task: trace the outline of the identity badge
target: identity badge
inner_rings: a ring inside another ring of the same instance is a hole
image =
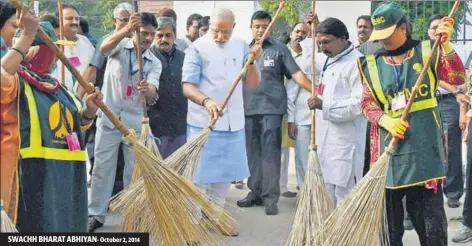
[[[77,132],[73,132],[67,135],[66,134],[66,139],[69,151],[76,151],[81,149],[79,139],[78,141],[78,137],[76,133]]]
[[[275,64],[274,60],[269,58],[268,56],[264,61],[264,67],[273,67]]]
[[[81,65],[80,58],[77,56],[72,56],[74,57],[70,57],[68,58],[72,65],[76,67]]]
[[[396,97],[392,99],[392,110],[396,111],[401,109],[405,108],[407,103],[406,102],[406,98],[404,93],[399,93]]]

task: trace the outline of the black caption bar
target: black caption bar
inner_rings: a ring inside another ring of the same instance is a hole
[[[77,246],[82,245],[86,246],[91,245],[124,245],[145,246],[149,245],[149,233],[0,233],[0,245],[7,246],[21,245],[23,246],[28,244],[33,245],[75,245]]]

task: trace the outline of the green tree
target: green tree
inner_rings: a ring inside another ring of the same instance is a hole
[[[300,20],[300,12],[297,6],[297,1],[286,1],[284,8],[281,13],[278,20],[275,24],[273,29],[271,33],[271,36],[277,39],[282,40],[286,34],[290,31],[290,27],[296,23]],[[267,0],[265,1],[258,1],[263,9],[271,14],[271,16],[274,16],[279,6],[279,1],[274,1]]]
[[[449,0],[438,1],[430,0],[415,1],[413,0],[407,0],[405,1],[399,1],[403,9],[409,20],[413,25],[413,35],[415,39],[424,40],[429,38],[427,34],[428,26],[427,26],[429,18],[437,14],[448,15],[455,1]],[[467,14],[471,11],[467,1],[463,1],[460,6],[454,18],[455,22],[454,26],[455,30],[453,39],[458,38],[461,33],[461,25],[469,25],[470,24],[467,20]],[[374,1],[372,4],[372,12],[381,4],[387,1]]]

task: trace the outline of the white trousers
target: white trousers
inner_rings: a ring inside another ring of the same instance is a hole
[[[206,194],[209,199],[222,208],[221,212],[221,214],[223,210],[226,203],[226,199],[228,195],[231,184],[229,183],[220,183],[202,184],[194,183],[197,187],[202,193]],[[200,219],[202,218],[202,213],[200,208],[198,208],[197,213],[197,218]],[[219,217],[219,215],[216,216]]]
[[[346,187],[344,187],[332,184],[326,183],[326,187],[330,197],[333,207],[334,208],[336,208],[341,203],[354,187],[356,185],[354,177],[354,175],[351,175],[351,177]]]
[[[297,138],[295,142],[295,163],[297,179],[297,182],[300,189],[304,188],[304,180],[308,166],[309,148],[311,137],[311,125],[297,125],[298,133]]]
[[[290,148],[288,147],[282,147],[281,152],[281,169],[280,180],[280,193],[282,194],[288,191],[288,169],[290,157]]]

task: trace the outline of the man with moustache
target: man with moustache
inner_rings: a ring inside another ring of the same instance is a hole
[[[311,112],[306,103],[311,94],[308,91],[303,89],[292,79],[287,81],[287,104],[288,118],[287,116],[288,125],[285,125],[283,130],[288,132],[288,137],[294,140],[296,172],[298,187],[303,187],[305,174],[308,163],[308,147],[310,142],[311,116]],[[309,51],[302,50],[302,46],[300,44],[306,37],[310,29],[307,24],[300,22],[295,25],[291,32],[289,41],[287,45],[292,55],[299,66],[306,75],[311,75],[310,67],[311,61],[302,54]],[[288,197],[284,190],[287,186],[288,166],[288,159],[285,163],[282,157],[281,179],[281,195],[284,197]],[[282,148],[282,156],[286,154]]]
[[[100,47],[102,54],[108,57],[107,66],[105,73],[105,78],[102,90],[104,97],[103,101],[109,108],[126,126],[135,130],[139,136],[141,129],[142,109],[141,92],[144,96],[147,104],[154,105],[158,98],[157,92],[162,66],[160,61],[149,49],[155,37],[157,25],[154,15],[144,12],[133,14],[125,27],[114,33],[104,40]],[[108,201],[112,193],[116,170],[119,146],[123,136],[106,115],[99,111],[97,121],[97,129],[95,143],[95,165],[92,172],[91,199],[89,205],[89,233],[103,226],[108,206]],[[123,151],[125,162],[123,182],[125,188],[130,182],[134,166],[135,158],[129,145],[123,143]],[[136,55],[136,45],[141,45],[144,79],[139,81],[138,59]],[[139,30],[138,35],[141,35],[141,43],[137,44],[137,37],[128,38],[136,29]]]
[[[128,3],[120,3],[114,8],[113,15],[113,23],[115,27],[114,31],[106,35],[99,40],[97,47],[89,64],[83,75],[85,80],[94,83],[97,87],[102,88],[107,61],[107,57],[103,56],[99,48],[104,40],[109,36],[125,27],[128,23],[131,15],[134,14],[134,9],[132,5]],[[94,154],[94,142],[96,130],[96,120],[90,129],[87,130],[85,140],[87,144],[87,150],[90,160],[90,167],[89,174],[92,175],[93,168],[95,159]],[[124,163],[123,158],[123,151],[120,151],[118,161],[114,193],[115,193],[122,189],[122,180]],[[79,83],[77,91],[77,95],[81,98],[85,95],[85,90]],[[89,187],[91,184],[91,178],[88,182]]]
[[[283,115],[287,114],[287,95],[284,83],[284,78],[293,79],[304,89],[311,91],[311,82],[299,68],[287,46],[269,36],[263,43],[264,55],[256,61],[261,73],[262,79],[259,88],[243,87],[246,134],[246,146],[248,154],[248,162],[251,175],[248,181],[248,187],[251,191],[246,198],[238,201],[237,206],[246,207],[265,204],[265,215],[278,215],[277,203],[280,195],[280,180],[282,133],[281,127]],[[251,27],[254,40],[250,43],[251,47],[261,38],[272,19],[269,13],[265,11],[256,11],[251,18]]]
[[[322,54],[316,59],[318,68],[321,72],[319,76],[317,95],[308,100],[309,108],[316,111],[316,138],[317,152],[327,189],[330,195],[333,207],[337,207],[361,178],[364,164],[364,154],[367,122],[363,117],[361,109],[362,87],[359,71],[357,67],[357,58],[362,55],[349,40],[349,33],[344,23],[335,18],[327,18],[319,24],[315,32],[317,42]]]
[[[362,15],[360,16],[359,16],[356,23],[357,27],[357,34],[358,44],[356,47],[357,49],[363,44],[368,41],[373,30],[373,26],[369,15]]]
[[[95,49],[87,37],[78,34],[80,21],[79,12],[75,6],[63,4],[63,14],[64,36],[65,40],[70,42],[61,42],[64,46],[64,53],[75,67],[81,74],[85,72],[93,56]],[[70,92],[76,93],[79,84],[76,79],[66,67],[65,70],[65,77],[63,82]],[[61,80],[61,72],[62,62],[58,59],[56,63],[56,68],[53,74],[54,77]],[[57,11],[55,16],[59,17],[59,13]]]
[[[201,155],[200,162],[193,179],[194,183],[217,204],[224,208],[229,190],[231,181],[245,179],[249,174],[245,144],[243,93],[241,83],[236,88],[225,109],[221,109],[219,105],[223,102],[226,96],[247,60],[250,52],[257,58],[262,55],[261,45],[256,45],[250,50],[247,43],[243,40],[232,37],[235,24],[235,17],[233,12],[226,8],[219,8],[214,10],[210,20],[210,29],[208,34],[196,40],[186,51],[183,68],[182,81],[184,95],[189,98],[188,104],[187,127],[187,139],[191,139],[207,126],[209,121],[221,117],[214,126]],[[249,87],[253,88],[258,87],[260,79],[258,66],[251,62],[241,82]],[[229,236],[237,236],[238,232],[233,230],[222,234]]]
[[[163,8],[159,10],[158,15],[160,17],[169,17],[173,19],[176,26],[177,20],[177,15],[173,9],[167,8]],[[174,47],[181,51],[185,51],[186,46],[185,41],[184,39],[176,38],[174,42]],[[177,33],[174,34],[177,36]]]
[[[181,84],[182,78],[182,70],[185,53],[177,49],[174,44],[176,38],[175,34],[176,28],[174,20],[169,17],[157,17],[158,26],[154,43],[150,50],[162,63],[162,71],[159,86],[160,97],[157,103],[148,109],[148,113],[150,126],[154,136],[160,140],[159,150],[164,159],[169,156],[186,142],[186,136],[187,98],[184,97]]]

